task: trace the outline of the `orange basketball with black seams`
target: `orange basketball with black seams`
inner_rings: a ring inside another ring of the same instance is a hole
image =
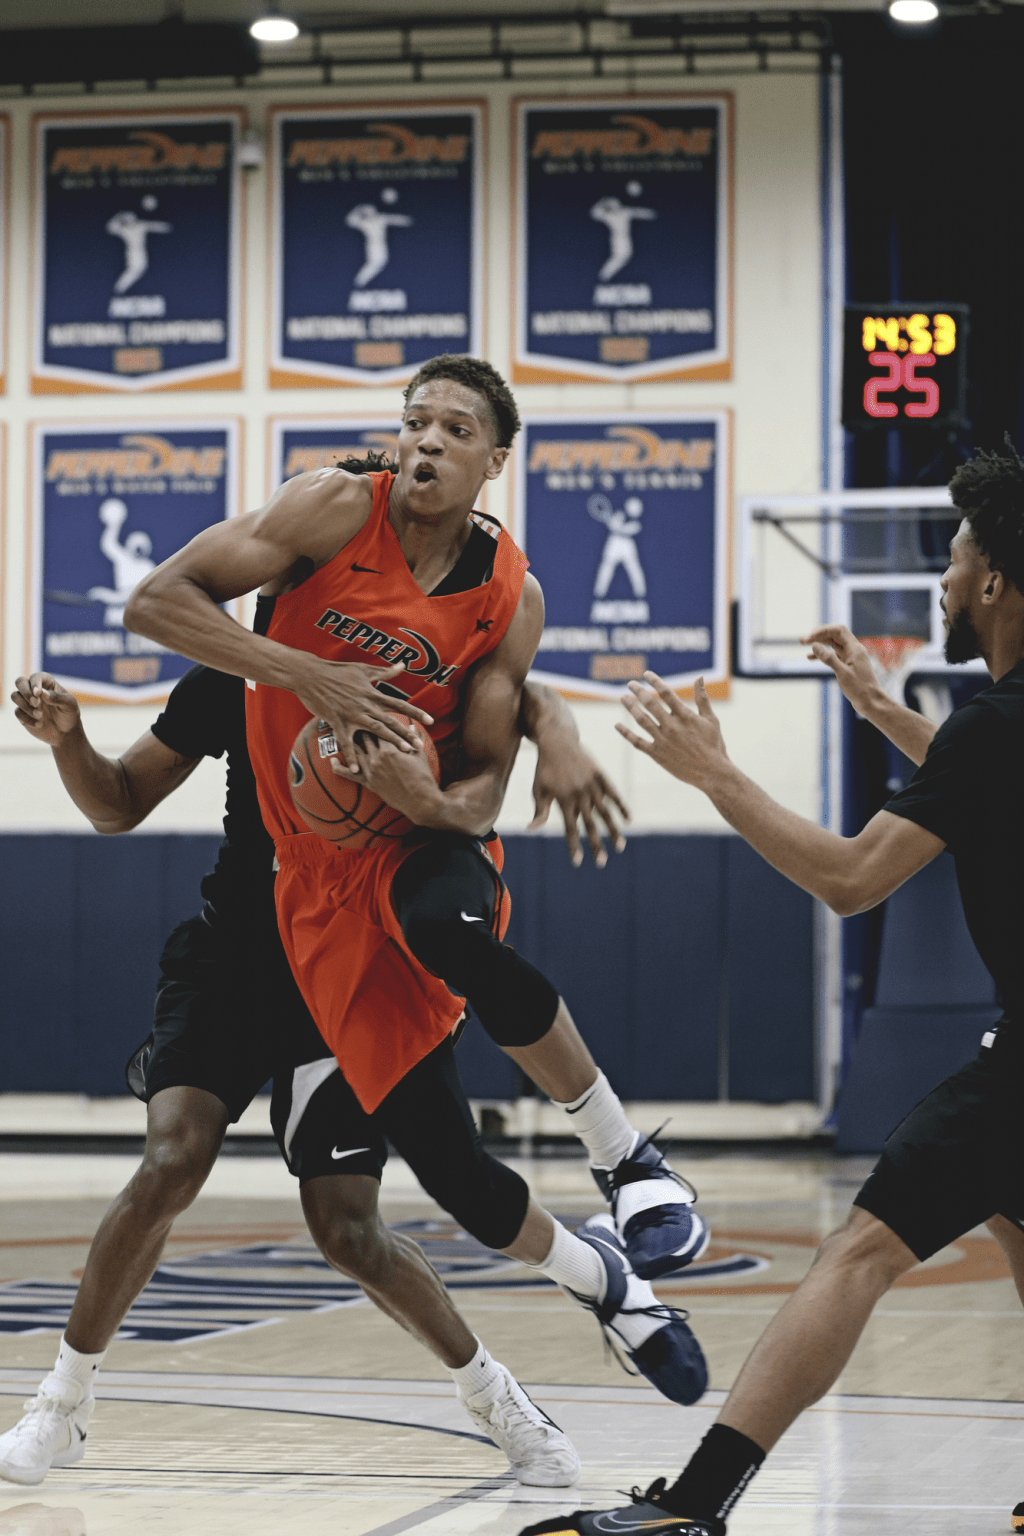
[[[288,777],[292,800],[300,817],[310,829],[342,850],[355,851],[390,844],[403,838],[414,826],[406,816],[385,803],[382,798],[357,780],[340,777],[332,771],[331,760],[337,756],[337,746],[332,729],[324,720],[312,717],[300,731],[289,753]],[[435,780],[440,783],[439,757],[432,739],[419,723],[397,715],[390,717],[405,727],[411,722]]]

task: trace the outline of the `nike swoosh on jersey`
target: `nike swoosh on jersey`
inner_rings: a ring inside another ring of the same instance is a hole
[[[382,574],[381,572],[372,568],[363,567],[356,563],[352,563],[351,568],[352,571],[357,573]]]
[[[484,918],[477,916],[472,916],[460,910],[461,919],[467,922],[483,922]]]
[[[332,1160],[339,1160],[350,1157],[362,1152],[370,1152],[371,1148],[369,1146],[341,1151],[336,1148],[332,1148],[331,1155]]]

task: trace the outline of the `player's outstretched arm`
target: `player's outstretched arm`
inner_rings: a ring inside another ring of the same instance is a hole
[[[869,653],[846,626],[836,624],[819,627],[800,640],[811,647],[811,656],[829,667],[836,677],[843,693],[857,712],[866,718],[893,742],[910,760],[919,765],[923,762],[936,727],[919,714],[890,698],[878,682]]]
[[[38,673],[18,678],[11,696],[17,719],[34,739],[50,746],[61,778],[73,802],[99,833],[114,834],[132,830],[191,774],[199,760],[175,753],[148,730],[116,760],[98,753],[86,737],[77,700],[48,673]]]
[[[638,749],[654,759],[673,776],[704,791],[728,823],[776,869],[844,917],[874,907],[944,849],[944,841],[916,823],[882,809],[855,838],[843,838],[782,807],[737,768],[728,757],[720,728],[701,679],[695,687],[696,711],[684,704],[659,677],[650,672],[644,674],[649,687],[633,683],[623,701],[645,736],[617,723],[616,728]]]
[[[301,475],[286,483],[263,508],[208,528],[142,580],[125,606],[125,627],[157,641],[173,651],[227,673],[294,692],[312,713],[330,722],[347,761],[351,759],[353,733],[364,728],[410,753],[413,747],[390,715],[399,710],[428,725],[431,717],[401,698],[383,698],[372,685],[398,675],[402,667],[331,662],[258,635],[232,620],[218,605],[266,585],[282,592],[330,559],[356,535],[369,515],[372,493],[365,477],[334,470]]]
[[[494,827],[521,738],[519,724],[522,690],[543,629],[544,604],[541,589],[533,576],[527,575],[517,609],[500,644],[473,668],[466,690],[458,779],[442,790],[435,783],[422,753],[401,757],[389,747],[367,744],[359,748],[361,781],[416,825],[479,836]],[[333,771],[346,776],[334,762]]]
[[[598,818],[604,823],[616,851],[621,852],[627,844],[616,817],[629,822],[629,810],[594,758],[581,745],[575,717],[564,699],[548,686],[529,681],[523,686],[519,730],[538,747],[538,758],[533,785],[535,812],[530,831],[545,825],[553,802],[557,802],[562,813],[566,838],[573,864],[578,868],[583,862],[579,825],[581,821],[595,862],[600,869],[608,863]]]

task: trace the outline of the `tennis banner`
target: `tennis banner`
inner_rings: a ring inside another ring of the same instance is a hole
[[[235,422],[127,423],[119,426],[37,425],[33,426],[33,557],[29,603],[31,634],[29,670],[46,669],[80,697],[94,701],[146,702],[163,697],[192,664],[145,637],[124,630],[124,606],[142,577],[204,529],[237,512],[237,426]]]
[[[546,621],[532,676],[576,696],[617,699],[626,683],[652,668],[677,690],[689,689],[700,674],[719,694],[727,690],[729,673],[729,587],[728,412],[662,414],[526,415],[515,459],[516,537],[545,593]]]
[[[730,377],[731,96],[724,94],[706,97],[521,100],[514,106],[517,153],[517,265],[514,379],[523,383],[561,380],[724,379]]]
[[[178,388],[241,388],[240,295],[240,191],[234,151],[245,114],[234,110],[210,113],[40,116],[35,119],[36,179],[34,393],[70,393]]]
[[[399,423],[395,418],[336,418],[313,420],[276,419],[270,422],[270,491],[300,473],[339,466],[349,457],[364,458],[369,454],[384,454],[389,462],[397,462]]]
[[[484,103],[429,103],[415,107],[274,112],[275,250],[272,387],[387,384],[409,378],[422,362],[444,352],[479,354],[482,343],[481,165],[483,153]]]

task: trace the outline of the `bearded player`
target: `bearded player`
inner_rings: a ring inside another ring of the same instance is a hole
[[[703,1356],[682,1317],[657,1303],[644,1276],[676,1270],[701,1252],[707,1235],[686,1191],[651,1144],[638,1138],[547,978],[501,942],[508,916],[499,842],[492,831],[516,754],[522,690],[543,629],[543,594],[509,535],[472,509],[481,485],[500,476],[519,422],[512,395],[492,367],[475,359],[441,357],[423,367],[407,388],[397,475],[318,471],[287,482],[264,509],[206,531],[139,585],[126,611],[127,626],[199,661],[248,679],[248,738],[265,822],[276,843],[278,911],[286,949],[309,1008],[365,1111],[381,1124],[429,1193],[481,1242],[542,1270],[611,1330],[633,1364],[673,1401],[693,1402],[707,1384]],[[451,1040],[465,997],[494,1041],[550,1096],[569,1110],[614,1211],[573,1235],[533,1202],[519,1176],[484,1153],[455,1070]],[[341,851],[300,826],[287,783],[289,748],[312,714],[330,722],[348,773],[407,816],[417,830],[404,842],[356,853]],[[255,634],[238,627],[217,605],[262,586]],[[443,776],[437,785],[405,716],[425,726],[437,746]]]

